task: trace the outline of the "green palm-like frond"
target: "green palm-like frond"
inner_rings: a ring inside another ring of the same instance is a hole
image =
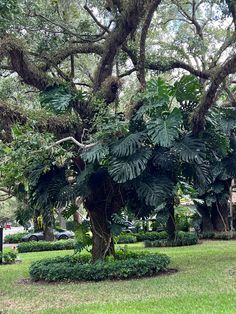
[[[152,161],[154,166],[168,171],[172,170],[177,163],[177,159],[175,154],[173,153],[171,149],[162,147],[159,147],[154,151],[153,156],[154,154]]]
[[[122,157],[129,156],[133,154],[139,149],[141,148],[146,137],[145,133],[141,132],[136,133],[130,134],[128,136],[120,140],[114,145],[113,146],[111,150],[112,154],[116,156],[117,157]]]
[[[70,91],[64,86],[58,85],[60,86],[55,86],[51,87],[40,93],[40,99],[42,106],[54,112],[59,113],[66,112],[69,108],[70,110],[74,97]]]
[[[197,103],[199,101],[202,91],[202,85],[198,79],[195,76],[191,75],[184,75],[180,80],[175,83],[175,92],[176,98],[178,102],[189,101]]]
[[[98,144],[88,149],[86,149],[82,152],[81,157],[85,162],[92,163],[99,162],[103,159],[108,155],[109,151],[108,147],[103,145],[100,143],[98,143]]]
[[[227,175],[233,178],[236,178],[236,153],[234,150],[228,157],[223,160],[223,164]]]
[[[148,176],[142,180],[138,180],[135,186],[137,194],[140,200],[144,200],[145,204],[149,206],[156,207],[164,202],[173,192],[173,187],[174,185],[172,181],[166,177],[158,177]]]
[[[179,141],[176,141],[173,146],[171,150],[176,155],[182,160],[186,162],[191,162],[195,161],[197,163],[202,163],[203,161],[206,157],[206,148],[204,143],[200,140],[189,135],[186,135],[184,138]]]
[[[151,151],[148,149],[141,149],[134,154],[125,158],[125,157],[119,159],[117,158],[112,159],[109,166],[108,170],[110,174],[114,181],[118,183],[125,183],[125,182],[136,178],[137,177],[144,171],[151,156]]]
[[[156,144],[157,144],[164,147],[170,147],[175,139],[178,138],[179,134],[179,130],[182,120],[182,118],[181,113],[179,109],[175,108],[171,113],[163,117],[156,118],[155,120],[152,120],[147,124],[148,134],[155,145]]]

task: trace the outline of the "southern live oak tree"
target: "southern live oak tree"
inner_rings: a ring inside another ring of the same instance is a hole
[[[141,0],[81,1],[65,1],[61,0],[47,1],[11,0],[1,2],[0,47],[0,67],[2,75],[17,74],[20,81],[35,91],[40,91],[39,98],[42,106],[60,116],[64,112],[76,117],[76,128],[66,128],[66,132],[61,132],[60,127],[66,127],[62,120],[54,129],[51,123],[42,124],[38,122],[40,132],[53,132],[57,139],[47,148],[50,152],[54,145],[63,144],[69,150],[73,149],[67,140],[72,140],[79,151],[73,150],[73,158],[63,167],[56,163],[50,167],[43,167],[32,187],[32,199],[39,205],[42,199],[36,195],[44,195],[45,199],[41,206],[53,206],[56,201],[55,184],[59,181],[68,187],[68,177],[73,176],[70,185],[82,197],[90,218],[93,235],[93,260],[101,258],[114,251],[114,247],[111,234],[112,224],[112,215],[123,207],[135,205],[139,195],[143,199],[141,216],[164,200],[170,213],[169,229],[173,228],[174,190],[180,175],[185,175],[182,167],[159,178],[150,177],[156,168],[152,160],[165,157],[166,150],[168,155],[185,150],[192,145],[195,152],[191,157],[183,157],[174,164],[182,166],[182,162],[194,161],[195,173],[205,173],[202,169],[205,150],[203,146],[203,138],[210,118],[209,111],[219,98],[219,104],[235,104],[234,90],[236,66],[235,41],[236,37],[236,5],[234,0],[221,1],[215,0],[192,0],[188,2],[180,0]],[[162,74],[170,80],[174,80],[186,71],[197,78],[201,87],[196,90],[196,80],[190,79],[189,84],[194,81],[194,99],[177,97],[178,86],[173,89],[173,84],[165,84],[160,80],[154,81],[146,88],[147,77]],[[7,125],[17,122],[24,124],[28,119],[27,110],[22,113],[19,106],[12,110],[7,104],[1,104],[0,111],[2,120],[9,123],[1,122],[3,140],[10,141],[11,134]],[[172,108],[180,105],[184,106],[186,102],[191,106],[187,121],[180,117],[180,108]],[[139,96],[131,99],[127,94],[129,84],[134,85]],[[181,135],[182,149],[174,149],[175,141]],[[208,165],[218,159],[213,153],[207,160]],[[117,108],[130,113],[124,117],[117,113]],[[118,140],[113,147],[109,140]],[[150,198],[149,190],[156,192]],[[229,147],[227,153],[221,159],[228,157]],[[137,203],[136,211],[141,207]],[[54,191],[49,187],[54,184]],[[63,133],[68,135],[65,140]],[[146,171],[145,177],[140,176]],[[125,141],[122,146],[119,141]],[[135,183],[136,178],[142,178]]]

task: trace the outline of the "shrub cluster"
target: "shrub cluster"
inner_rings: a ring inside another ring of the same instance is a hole
[[[168,235],[166,231],[156,232],[142,232],[144,231],[132,234],[137,238],[137,241],[144,241],[148,240],[151,241],[158,240],[167,239]]]
[[[227,232],[214,232],[208,231],[210,232],[204,232],[200,234],[199,233],[199,238],[202,239],[207,239],[224,240],[229,240],[236,239],[236,234],[234,231],[233,233]]]
[[[75,244],[74,240],[59,240],[61,241],[49,242],[43,241],[33,242],[35,241],[29,242],[24,242],[19,244],[18,247],[18,251],[19,253],[32,252],[44,251],[63,250],[68,250],[73,249],[75,248]]]
[[[162,239],[153,241],[147,240],[143,243],[145,243],[145,247],[164,247],[171,246],[169,247],[178,246],[183,246],[194,245],[198,243],[198,238],[196,233],[187,232],[179,231],[177,235],[175,239],[175,240]]]
[[[137,278],[156,275],[158,272],[166,270],[170,260],[168,256],[160,254],[138,254],[133,253],[122,256],[117,255],[116,258],[110,258],[104,261],[99,261],[95,263],[91,263],[88,256],[81,256],[77,257],[69,256],[51,259],[41,260],[33,263],[30,267],[30,276],[34,281],[43,280],[51,282],[60,281],[98,281],[110,279],[122,279]]]
[[[119,244],[136,243],[137,242],[137,238],[134,234],[130,233],[121,233],[120,235],[116,237],[116,242]]]
[[[6,235],[4,239],[4,243],[15,244],[13,243],[18,243],[22,242],[22,237],[26,235],[27,234],[29,233],[25,232],[21,232],[23,233],[18,233],[14,234]]]
[[[17,253],[13,251],[9,251],[7,252],[3,252],[1,253],[0,251],[0,256],[3,260],[3,263],[6,264],[10,264],[15,263],[15,262],[17,258]]]

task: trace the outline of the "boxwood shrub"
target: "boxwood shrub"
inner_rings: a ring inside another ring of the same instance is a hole
[[[75,257],[73,256],[59,257],[52,259],[41,260],[33,263],[30,267],[30,276],[35,281],[42,280],[50,282],[63,281],[98,281],[112,279],[121,279],[138,278],[146,276],[152,276],[157,274],[161,271],[165,271],[170,261],[168,256],[161,254],[130,253],[132,254],[126,254],[116,255],[116,258],[109,258],[104,261],[99,261],[91,264],[89,256],[81,256]]]
[[[171,246],[169,247],[176,246],[183,246],[194,245],[198,243],[198,237],[196,233],[179,231],[181,232],[178,232],[176,239],[171,241],[172,240],[164,239],[156,240],[152,241],[148,240],[144,241],[145,247],[164,247]]]
[[[210,232],[204,232],[200,234],[199,233],[199,238],[202,239],[206,239],[223,240],[229,240],[236,239],[236,234],[234,231],[233,233],[229,232],[213,232],[208,231]]]
[[[142,241],[150,240],[151,241],[156,240],[167,239],[168,235],[166,231],[162,231],[160,232],[141,232],[135,233],[132,235],[136,236],[138,242]]]
[[[6,252],[0,252],[0,257],[2,258],[3,262],[3,264],[12,264],[16,262],[17,257],[17,253],[13,251],[8,251]]]
[[[4,243],[6,243],[13,244],[22,242],[21,240],[23,239],[21,238],[27,234],[29,233],[26,232],[23,232],[14,234],[6,235],[4,239]]]
[[[42,241],[34,242],[36,241],[28,242],[24,242],[19,244],[17,248],[19,253],[32,252],[44,251],[63,250],[68,250],[73,249],[75,248],[75,244],[74,240],[59,240],[61,241],[50,242]]]
[[[118,244],[122,244],[133,243],[137,242],[137,237],[132,233],[121,233],[120,235],[116,237],[116,241]]]

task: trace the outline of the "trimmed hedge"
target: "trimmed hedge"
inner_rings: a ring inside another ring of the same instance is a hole
[[[63,281],[96,281],[118,279],[140,278],[146,276],[151,276],[155,275],[161,271],[165,271],[170,261],[169,257],[163,254],[127,253],[126,254],[116,255],[116,259],[112,258],[109,258],[105,261],[99,261],[91,264],[89,256],[81,256],[75,257],[73,256],[59,257],[52,259],[41,260],[33,263],[30,267],[29,271],[31,277],[34,281],[43,280],[50,282]]]
[[[167,239],[163,239],[152,241],[148,240],[144,242],[146,248],[147,247],[166,247],[171,246],[169,247],[180,246],[185,246],[194,245],[198,243],[198,237],[196,233],[186,232],[181,231],[179,232],[178,233],[176,239],[172,241]]]
[[[168,235],[166,231],[162,231],[160,232],[145,232],[133,233],[133,234],[137,239],[137,241],[144,241],[149,240],[151,241],[156,240],[167,239]]]
[[[134,234],[130,233],[126,234],[128,233],[121,233],[120,235],[116,237],[117,243],[120,244],[135,243],[137,242],[137,238]]]
[[[236,239],[236,234],[234,231],[233,233],[229,232],[206,232],[199,234],[199,238],[202,239],[206,239],[223,240],[229,240]]]
[[[24,242],[19,244],[17,248],[19,253],[32,252],[46,251],[61,250],[70,250],[75,248],[75,244],[74,240],[61,240],[59,241],[50,242],[42,241],[34,242],[36,241],[28,242]]]
[[[13,234],[7,235],[6,235],[4,239],[4,243],[15,244],[13,243],[18,243],[22,242],[22,237],[28,234],[28,232],[22,232],[20,233]]]

